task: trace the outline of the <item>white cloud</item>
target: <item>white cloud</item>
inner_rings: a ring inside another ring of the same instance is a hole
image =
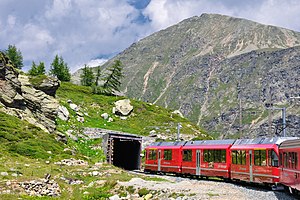
[[[250,1],[230,0],[152,0],[145,9],[139,10],[131,4],[139,1],[118,0],[42,0],[28,0],[24,1],[14,0],[0,0],[0,49],[4,49],[10,44],[15,44],[22,52],[26,63],[31,63],[31,61],[44,61],[48,67],[56,54],[60,54],[69,65],[72,71],[83,63],[87,63],[91,60],[103,56],[108,57],[121,51],[143,37],[161,29],[177,23],[183,19],[204,13],[216,13],[230,15],[249,19],[263,23],[277,25],[300,31],[300,19],[299,14],[300,6],[300,2],[296,0],[254,0]],[[150,21],[136,21],[142,12]]]

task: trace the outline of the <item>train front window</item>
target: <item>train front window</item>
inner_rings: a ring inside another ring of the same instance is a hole
[[[156,160],[157,158],[157,154],[156,150],[149,150],[149,152],[148,156],[149,160]]]
[[[279,165],[279,161],[278,156],[274,150],[268,150],[268,165],[274,167],[278,167]]]

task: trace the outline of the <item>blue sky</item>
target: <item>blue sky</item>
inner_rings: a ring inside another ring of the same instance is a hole
[[[296,0],[0,0],[0,49],[3,50],[7,48],[8,44],[14,44],[21,50],[27,70],[32,61],[38,62],[42,61],[46,62],[47,68],[57,53],[64,58],[73,72],[85,64],[96,65],[102,62],[106,59],[120,52],[135,42],[155,32],[177,23],[187,18],[204,13],[215,13],[244,18],[266,24],[279,26],[298,31],[300,31],[300,1]]]

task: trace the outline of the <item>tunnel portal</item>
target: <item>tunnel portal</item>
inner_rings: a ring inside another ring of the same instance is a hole
[[[142,143],[142,137],[137,136],[129,134],[113,133],[107,133],[104,137],[103,143],[104,142],[105,142],[104,146],[106,146],[106,150],[105,151],[108,164],[109,163],[121,168],[128,170],[133,170],[140,169],[141,164],[141,160],[140,156]]]

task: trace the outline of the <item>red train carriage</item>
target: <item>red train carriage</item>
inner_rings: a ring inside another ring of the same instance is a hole
[[[273,184],[279,182],[279,173],[278,150],[278,145],[287,138],[257,138],[255,139],[241,139],[237,140],[231,148],[231,155],[232,159],[231,164],[231,178],[248,182],[266,183]]]
[[[299,192],[300,190],[300,165],[299,161],[300,149],[300,139],[295,139],[293,140],[289,140],[282,142],[279,148],[280,158],[280,171],[281,169],[280,178],[280,183],[288,187],[291,193]]]
[[[235,140],[206,140],[204,141],[191,141],[186,143],[182,149],[183,153],[182,166],[182,174],[190,174],[200,176],[209,176],[226,178],[230,178],[230,148]]]
[[[182,150],[183,145],[187,142],[158,142],[152,144],[146,148],[146,156],[145,167],[145,171],[170,172],[175,173],[181,173]]]

